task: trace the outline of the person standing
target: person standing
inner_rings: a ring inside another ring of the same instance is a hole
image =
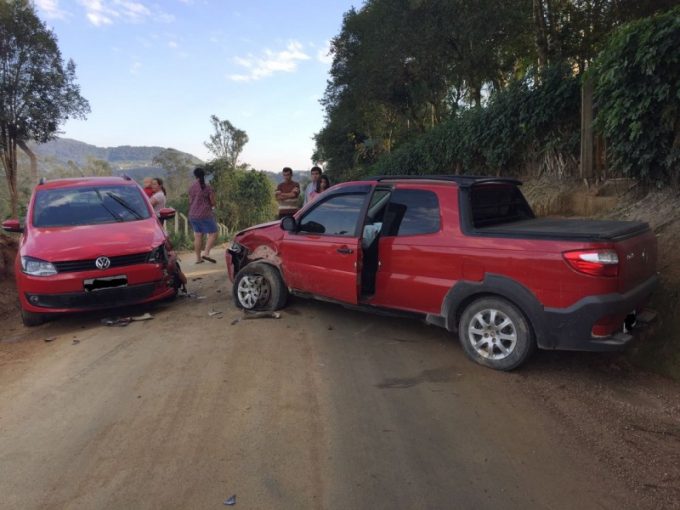
[[[216,241],[218,229],[214,213],[216,205],[215,194],[212,188],[205,181],[205,172],[203,168],[199,167],[194,169],[195,182],[190,186],[188,193],[189,199],[189,218],[194,234],[194,247],[196,258],[196,263],[202,263],[206,260],[212,263],[216,263],[216,260],[210,257],[210,252]],[[204,234],[206,237],[206,243],[203,255],[201,255],[201,250]]]
[[[161,209],[165,208],[166,204],[166,193],[165,189],[163,185],[163,180],[158,177],[151,179],[151,189],[153,193],[149,199],[153,208],[155,214],[158,215]]]
[[[305,190],[304,203],[306,204],[313,199],[313,194],[317,192],[318,182],[322,172],[321,168],[317,166],[313,166],[310,171],[311,180],[307,186]]]
[[[320,195],[330,187],[330,181],[326,174],[322,174],[319,178],[317,185],[316,191],[313,191],[310,195],[310,200],[313,201],[317,199],[319,195]]]
[[[149,199],[154,193],[152,187],[152,178],[147,176],[143,180],[143,188],[144,192]]]
[[[275,193],[275,197],[278,203],[278,218],[281,219],[286,216],[294,215],[298,210],[298,198],[300,194],[300,185],[292,179],[293,175],[292,169],[288,167],[284,167],[282,171],[283,181],[277,187]]]

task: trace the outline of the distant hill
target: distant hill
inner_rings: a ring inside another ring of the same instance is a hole
[[[72,139],[64,138],[58,138],[44,144],[32,144],[32,148],[38,157],[39,161],[39,169],[41,174],[48,175],[55,166],[67,166],[71,162],[79,166],[86,165],[90,157],[108,162],[116,174],[125,173],[136,179],[140,179],[148,175],[166,176],[164,170],[152,164],[153,158],[167,148],[155,146],[134,146],[100,147]],[[195,165],[203,163],[200,159],[190,154],[179,151],[180,153],[189,157]]]
[[[79,166],[85,166],[90,158],[106,161],[112,168],[114,174],[125,174],[140,182],[146,176],[166,177],[165,170],[153,164],[153,158],[168,148],[156,146],[134,146],[100,147],[73,139],[65,138],[58,138],[44,144],[29,144],[38,157],[38,163],[40,175],[49,176],[55,168],[68,166],[72,164]],[[309,181],[309,170],[295,170],[293,179],[304,185]],[[282,181],[281,172],[264,171],[275,186]],[[188,156],[194,165],[199,165],[204,162],[191,154],[178,151],[180,154]]]

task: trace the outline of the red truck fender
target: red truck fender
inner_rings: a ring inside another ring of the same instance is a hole
[[[449,290],[442,303],[441,316],[444,320],[444,325],[448,331],[457,331],[460,318],[466,307],[475,300],[487,296],[496,296],[507,300],[519,308],[529,323],[539,347],[546,349],[553,349],[552,345],[546,345],[546,341],[549,337],[546,333],[543,317],[543,306],[533,293],[523,285],[507,277],[501,275],[486,273],[482,282],[460,280]]]

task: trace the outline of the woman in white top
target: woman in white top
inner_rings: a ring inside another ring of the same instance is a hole
[[[161,178],[153,178],[151,182],[151,186],[153,193],[150,198],[150,201],[153,207],[154,212],[158,215],[159,211],[163,208],[165,208],[166,202],[166,194],[165,189],[163,186],[163,182]]]

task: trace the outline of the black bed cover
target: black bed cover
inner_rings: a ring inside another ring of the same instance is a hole
[[[614,241],[629,238],[647,231],[649,227],[648,223],[633,221],[616,221],[573,219],[541,218],[535,218],[475,229],[477,234],[503,237],[556,240],[593,241]]]

